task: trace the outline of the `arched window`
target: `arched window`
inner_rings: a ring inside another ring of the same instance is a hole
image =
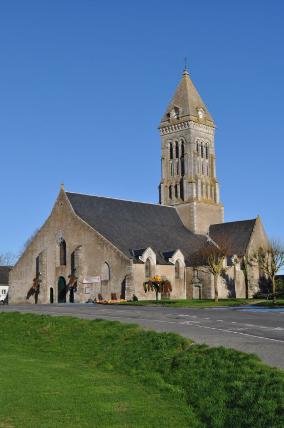
[[[183,201],[184,199],[184,192],[183,179],[181,179],[180,182],[180,197]]]
[[[37,256],[36,259],[36,277],[37,279],[40,273],[40,256]]]
[[[178,186],[176,183],[175,188],[175,198],[178,198]]]
[[[179,169],[179,161],[177,158],[176,163],[176,172],[178,176],[180,172]]]
[[[175,263],[175,279],[180,279],[181,275],[181,268],[179,260],[178,259]]]
[[[181,145],[181,158],[184,157],[184,143],[182,140]]]
[[[147,258],[145,264],[145,276],[146,278],[150,278],[151,276],[151,262],[150,258]]]
[[[76,261],[75,252],[74,250],[71,254],[71,274],[75,274],[76,270]]]
[[[181,164],[181,174],[183,177],[185,173],[184,164],[184,158],[181,158],[181,162],[180,160]]]
[[[60,266],[66,266],[66,243],[64,239],[62,239],[60,243]]]
[[[180,172],[183,177],[184,175],[184,158],[182,158],[180,162]]]
[[[173,159],[173,145],[174,144],[170,143],[170,159]]]
[[[199,154],[199,144],[197,141],[196,149],[198,156]]]
[[[177,140],[175,143],[175,153],[177,160],[179,157],[179,144]]]
[[[110,279],[110,267],[108,263],[106,262],[105,261],[102,267],[101,276],[101,280],[105,282],[108,282]]]
[[[172,186],[169,186],[169,198],[172,199]]]
[[[202,144],[201,146],[201,156],[203,159],[204,155],[204,148]]]
[[[173,162],[175,161],[171,160],[170,163],[170,172],[171,176],[174,176],[174,166]]]
[[[206,159],[208,159],[209,155],[209,150],[208,145],[207,143],[205,148],[206,152]]]

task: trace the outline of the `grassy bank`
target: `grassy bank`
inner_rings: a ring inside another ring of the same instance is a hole
[[[284,427],[284,372],[264,366],[257,357],[222,348],[213,348],[192,344],[178,335],[143,331],[139,327],[107,321],[89,321],[69,318],[51,317],[28,314],[1,313],[0,318],[0,358],[1,362],[0,379],[0,427],[117,427],[219,427]]]
[[[249,305],[273,306],[284,306],[284,299],[279,299],[275,305],[273,304],[272,300],[256,299],[221,299],[217,302],[211,299],[195,300],[190,300],[184,299],[182,300],[158,300],[160,301],[152,300],[143,300],[131,302],[123,302],[118,304],[124,305],[143,306],[152,305],[156,305],[170,307],[186,307],[195,308],[218,307],[227,306],[232,307],[236,306]]]

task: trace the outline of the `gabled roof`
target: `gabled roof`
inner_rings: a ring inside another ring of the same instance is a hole
[[[179,123],[177,122],[187,120],[202,121],[200,122],[214,127],[214,122],[205,104],[201,98],[198,92],[190,78],[189,73],[185,70],[183,74],[182,78],[170,103],[161,121],[161,125],[168,125],[171,115],[171,111],[177,109],[178,111],[178,118],[173,123]],[[204,113],[204,119],[200,119],[198,112],[201,109]]]
[[[9,281],[9,272],[11,271],[12,267],[10,266],[0,266],[0,284],[3,285],[8,285]]]
[[[245,255],[256,221],[256,219],[250,219],[252,220],[247,220],[231,222],[224,223],[211,225],[209,229],[209,235],[217,244],[226,241],[228,245],[230,253],[233,255]]]
[[[76,214],[83,220],[103,236],[127,256],[138,261],[142,250],[151,247],[156,254],[158,264],[169,264],[168,260],[165,258],[164,253],[170,252],[180,249],[187,261],[190,254],[197,251],[206,241],[206,237],[194,234],[184,227],[174,207],[113,199],[104,197],[95,196],[66,192],[66,195],[70,202]]]

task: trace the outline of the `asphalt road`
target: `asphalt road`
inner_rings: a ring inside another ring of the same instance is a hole
[[[70,304],[30,305],[18,305],[0,306],[0,312],[12,311],[27,312],[32,312],[53,315],[73,316],[88,319],[106,319],[139,324],[145,328],[158,331],[175,332],[192,339],[198,343],[205,343],[211,346],[221,346],[233,348],[238,350],[257,354],[262,360],[272,366],[284,368],[284,308],[278,309],[259,309],[247,307],[237,308],[204,308],[200,309],[184,308],[172,308],[152,306],[129,306],[85,304]]]

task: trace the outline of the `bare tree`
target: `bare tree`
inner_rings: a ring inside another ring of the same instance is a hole
[[[16,263],[17,259],[17,257],[14,253],[10,252],[5,252],[7,253],[0,253],[0,266],[12,266]]]
[[[276,282],[275,277],[277,273],[284,265],[284,245],[278,240],[270,240],[267,247],[264,248],[260,247],[257,251],[254,256],[260,268],[271,283],[272,287],[273,303],[276,303]]]
[[[218,289],[218,280],[221,274],[226,271],[225,262],[226,257],[229,256],[229,246],[227,241],[225,237],[219,240],[218,238],[218,243],[214,242],[212,239],[208,238],[207,244],[199,250],[196,254],[192,256],[192,261],[195,266],[206,266],[207,270],[213,275],[214,287],[214,299],[217,303],[219,298]]]
[[[245,283],[245,287],[246,299],[250,298],[249,297],[249,285],[250,287],[249,280],[249,269],[253,262],[253,257],[251,257],[248,255],[244,255],[241,259],[240,257],[241,267],[242,271],[243,271]]]

